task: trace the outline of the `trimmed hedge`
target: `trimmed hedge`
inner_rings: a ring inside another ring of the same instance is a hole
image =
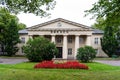
[[[80,47],[78,50],[77,54],[76,58],[77,56],[77,60],[79,60],[83,62],[92,62],[92,61],[96,56],[96,52],[94,48],[90,46],[83,46],[85,47]]]
[[[51,59],[55,56],[54,55],[58,54],[56,53],[58,52],[56,47],[55,44],[50,42],[51,41],[43,37],[37,37],[33,39],[28,39],[30,40],[26,43],[27,44],[23,46],[23,49],[26,56],[30,61],[35,62],[40,62],[46,60],[53,60]]]

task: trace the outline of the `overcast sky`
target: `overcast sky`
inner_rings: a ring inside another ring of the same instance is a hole
[[[36,16],[33,14],[22,14],[24,13],[17,15],[20,20],[20,22],[21,22],[27,25],[27,27],[29,27],[35,25],[51,20],[58,18],[61,18],[76,22],[82,24],[89,26],[90,26],[96,21],[94,20],[90,20],[90,16],[86,17],[84,17],[85,13],[84,11],[89,9],[93,6],[91,5],[97,1],[98,0],[56,0],[56,2],[57,2],[55,7],[54,10],[50,11],[51,13],[50,17],[42,18],[38,16]]]

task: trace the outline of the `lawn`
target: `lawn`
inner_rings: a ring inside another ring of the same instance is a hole
[[[8,65],[4,65],[0,64],[0,80],[120,80],[120,67],[112,66],[99,63],[87,63],[87,65],[88,65],[90,69],[88,70],[72,69],[33,69],[33,66],[37,63],[33,63],[27,62],[28,63],[23,63]]]

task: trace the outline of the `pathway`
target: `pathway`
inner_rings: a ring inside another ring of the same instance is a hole
[[[104,63],[102,64],[107,64],[115,66],[120,66],[120,60],[95,60],[95,62]]]
[[[0,58],[0,64],[14,64],[23,62],[27,62],[29,60],[25,58]]]

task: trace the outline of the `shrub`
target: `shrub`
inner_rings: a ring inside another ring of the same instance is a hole
[[[77,56],[77,60],[81,60],[83,62],[90,62],[95,58],[96,54],[95,49],[94,49],[90,46],[84,46],[86,47],[82,47],[78,49],[78,52],[76,58]]]
[[[34,66],[34,68],[53,68],[66,69],[88,69],[88,66],[84,64],[80,63],[76,61],[70,61],[62,63],[59,63],[57,64],[52,61],[44,61],[40,63],[39,63]]]
[[[57,52],[57,48],[56,48],[54,43],[51,43],[48,39],[41,37],[36,37],[38,38],[30,39],[29,40],[26,44],[27,45],[23,46],[23,49],[26,56],[29,60],[33,62],[37,62],[45,60],[51,60]]]

